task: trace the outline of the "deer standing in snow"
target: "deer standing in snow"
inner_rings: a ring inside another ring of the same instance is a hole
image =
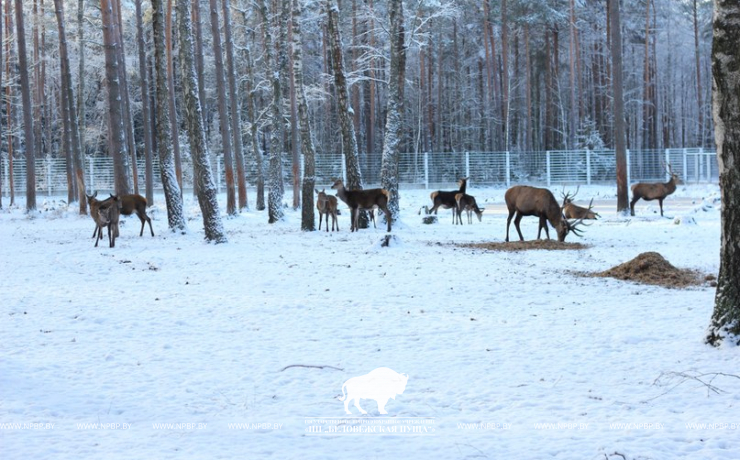
[[[633,184],[631,188],[633,197],[630,203],[630,210],[631,216],[635,216],[634,209],[635,204],[640,198],[649,201],[657,199],[659,203],[661,216],[663,216],[663,200],[669,195],[675,192],[677,184],[679,183],[679,178],[678,174],[673,172],[669,163],[666,170],[671,176],[670,180],[665,183],[641,183]],[[664,167],[666,166],[664,162]]]
[[[506,236],[505,241],[509,242],[509,229],[512,218],[517,214],[514,222],[521,241],[525,241],[520,229],[520,222],[523,216],[539,216],[539,223],[537,239],[540,239],[541,231],[543,227],[549,240],[548,222],[557,230],[558,241],[563,242],[568,233],[572,232],[577,236],[581,236],[577,226],[581,224],[583,219],[570,222],[563,216],[561,208],[552,193],[546,189],[527,186],[513,186],[505,194],[505,199],[509,214],[507,219]]]
[[[351,214],[351,232],[359,230],[358,224],[360,210],[370,210],[376,207],[380,209],[384,212],[387,223],[387,232],[391,232],[391,214],[387,207],[390,197],[389,191],[383,189],[349,190],[345,188],[342,180],[338,179],[334,183],[331,188],[337,190],[337,196],[350,207]]]
[[[339,231],[339,228],[337,218],[337,206],[338,204],[336,196],[326,195],[325,190],[319,191],[315,190],[318,195],[316,205],[320,216],[319,229],[320,231],[323,216],[326,215],[326,231],[329,232],[329,218],[331,215],[332,221],[332,232],[336,224],[336,230]]]

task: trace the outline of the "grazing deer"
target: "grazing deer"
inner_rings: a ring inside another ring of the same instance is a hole
[[[563,197],[563,206],[562,204],[563,215],[568,219],[590,219],[595,220],[599,217],[599,214],[587,209],[574,204],[573,201],[579,190],[580,186],[578,186],[576,192],[572,194],[561,192],[561,196]]]
[[[325,190],[319,191],[315,190],[318,195],[316,205],[320,216],[319,229],[320,231],[323,216],[326,215],[326,231],[329,232],[329,218],[331,215],[332,221],[332,232],[336,224],[336,230],[339,231],[339,228],[337,218],[337,206],[338,204],[336,196],[326,195]]]
[[[112,195],[104,201],[96,200],[97,192],[92,195],[86,195],[88,203],[90,207],[90,214],[96,224],[93,236],[96,240],[95,247],[97,247],[99,242],[102,238],[102,229],[107,226],[108,229],[109,245],[111,248],[115,246],[115,240],[119,235],[120,198],[117,196]]]
[[[521,241],[524,241],[520,228],[520,222],[523,216],[539,216],[539,223],[537,239],[540,239],[541,231],[543,227],[549,240],[548,222],[557,230],[558,241],[563,242],[568,233],[572,232],[577,236],[581,236],[577,226],[581,224],[583,219],[570,222],[563,216],[560,206],[551,192],[546,189],[527,186],[513,186],[505,194],[505,200],[509,212],[507,223],[505,241],[509,242],[509,229],[512,218],[516,213],[515,226]]]
[[[458,181],[459,190],[455,191],[434,191],[430,196],[433,202],[433,206],[429,209],[428,214],[437,214],[437,210],[440,206],[445,209],[452,209],[453,219],[453,224],[457,224],[457,216],[456,212],[457,208],[457,204],[455,196],[459,193],[465,194],[466,192],[467,180],[470,178],[463,178]]]
[[[634,209],[635,204],[640,198],[649,201],[657,199],[659,203],[661,216],[663,216],[663,200],[669,195],[675,192],[677,184],[679,183],[679,178],[678,174],[673,172],[670,164],[667,164],[667,171],[671,176],[670,180],[666,183],[641,183],[633,184],[631,188],[633,197],[630,203],[630,210],[631,216],[635,216]],[[663,163],[665,168],[665,163]]]
[[[347,190],[344,186],[343,181],[340,179],[335,181],[331,188],[337,190],[337,196],[350,207],[351,215],[351,231],[357,231],[360,210],[371,210],[376,207],[380,209],[384,212],[387,223],[387,232],[391,232],[391,214],[387,207],[390,196],[389,192],[384,189],[352,190]]]
[[[462,193],[458,193],[455,197],[456,202],[457,218],[462,226],[461,211],[467,211],[468,223],[472,225],[472,215],[473,211],[477,216],[480,223],[482,220],[482,214],[484,210],[483,208],[478,208],[475,198],[473,196]]]
[[[126,216],[136,213],[141,222],[140,236],[143,236],[145,222],[148,222],[150,228],[151,236],[154,236],[154,234],[150,217],[146,214],[147,202],[146,197],[136,194],[130,194],[119,196],[121,205],[120,213]]]

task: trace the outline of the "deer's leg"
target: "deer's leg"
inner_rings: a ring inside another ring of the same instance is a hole
[[[659,204],[661,217],[663,217],[663,205],[662,207],[663,199],[661,198],[659,198]]]
[[[151,235],[153,238],[154,234],[152,226],[151,219],[150,217],[145,215],[147,221],[150,228]]]
[[[391,214],[389,210],[384,206],[382,209],[385,215],[387,223],[387,232],[390,233],[391,231]]]
[[[520,222],[523,216],[521,213],[517,213],[517,215],[514,221],[515,225],[515,227],[519,235],[520,239],[520,241],[524,241],[524,239],[520,229]]]
[[[630,212],[631,216],[635,216],[634,208],[635,204],[639,199],[639,197],[634,196],[630,203]]]
[[[516,211],[510,210],[509,209],[509,214],[507,220],[506,232],[506,236],[505,241],[508,242],[509,240],[509,229],[512,218],[515,212]]]

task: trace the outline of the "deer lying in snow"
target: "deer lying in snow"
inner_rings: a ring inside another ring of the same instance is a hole
[[[90,214],[96,224],[93,236],[95,239],[95,247],[97,247],[99,242],[102,238],[102,228],[108,227],[109,247],[115,247],[115,240],[119,235],[120,200],[118,196],[112,195],[104,201],[96,200],[97,192],[92,195],[86,195],[88,203],[90,207]]]
[[[669,195],[675,192],[677,184],[679,183],[679,175],[673,172],[669,163],[667,169],[671,176],[670,180],[666,183],[641,183],[633,184],[631,188],[633,197],[630,203],[630,210],[631,216],[635,216],[634,209],[635,204],[640,198],[649,201],[657,199],[659,203],[661,216],[663,216],[663,200]],[[664,167],[666,166],[664,162]]]
[[[565,193],[561,192],[561,196],[563,197],[563,203],[562,207],[563,215],[568,219],[591,219],[596,220],[600,215],[588,209],[584,208],[574,204],[573,199],[577,194],[579,190],[579,185],[576,192],[571,195],[570,193]]]
[[[457,219],[462,226],[462,222],[461,215],[463,211],[467,212],[468,223],[472,225],[472,215],[473,211],[477,216],[480,223],[482,220],[482,214],[484,210],[483,208],[478,208],[475,198],[473,196],[462,193],[458,193],[455,197],[457,215]]]
[[[520,228],[520,222],[523,216],[539,216],[539,223],[537,239],[540,239],[541,231],[543,227],[549,240],[548,222],[557,230],[558,241],[563,242],[568,233],[572,232],[577,236],[581,236],[578,227],[582,222],[583,218],[570,222],[563,216],[560,206],[551,192],[546,189],[527,186],[513,186],[505,194],[505,199],[509,214],[507,219],[506,236],[505,241],[509,242],[509,228],[512,219],[516,213],[515,226],[521,241],[524,241]],[[593,207],[591,202],[589,210]]]
[[[460,193],[465,194],[466,192],[467,180],[470,178],[463,178],[458,181],[459,190],[455,191],[434,191],[430,196],[433,202],[433,206],[429,209],[428,214],[437,214],[437,210],[440,206],[445,209],[452,209],[453,217],[453,224],[457,224],[457,204],[455,196]]]
[[[351,215],[351,231],[357,231],[360,210],[371,210],[376,207],[380,209],[384,212],[387,223],[387,232],[391,232],[391,214],[387,207],[390,196],[389,192],[384,189],[352,190],[347,190],[344,186],[342,179],[335,181],[331,188],[337,190],[337,196],[350,207]]]
[[[326,195],[324,188],[322,191],[315,190],[318,195],[316,205],[320,216],[319,229],[320,231],[323,216],[326,215],[326,231],[329,232],[329,218],[331,215],[332,221],[332,232],[336,224],[336,230],[339,231],[339,228],[337,218],[337,206],[338,204],[336,196]]]

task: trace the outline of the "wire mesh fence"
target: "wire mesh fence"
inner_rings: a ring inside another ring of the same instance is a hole
[[[460,177],[470,177],[470,183],[489,186],[507,186],[520,183],[539,185],[577,184],[603,184],[616,182],[616,163],[614,151],[569,150],[565,151],[511,152],[433,152],[403,153],[399,155],[398,175],[401,187],[418,188],[436,188],[455,184]],[[718,166],[715,152],[698,148],[627,151],[628,183],[643,181],[662,181],[668,178],[665,165],[669,164],[685,183],[718,182]],[[49,195],[67,193],[68,167],[65,158],[47,157],[36,161],[36,192]],[[84,162],[86,186],[88,190],[112,191],[114,187],[113,160],[108,157],[87,157]],[[12,176],[9,158],[4,157],[0,162],[0,171],[3,197],[11,193],[11,180],[15,195],[25,195],[26,167],[25,158],[14,158],[12,162]],[[328,185],[338,178],[346,178],[344,155],[330,153],[316,156],[316,186]],[[365,186],[376,186],[380,185],[381,158],[379,154],[363,154],[359,160]],[[211,161],[217,187],[221,191],[226,183],[222,157],[214,156]],[[192,176],[189,162],[183,158],[183,189],[192,189]],[[282,166],[286,186],[291,186],[293,174],[290,159],[286,157]],[[137,163],[137,177],[140,190],[145,189],[145,162],[141,158]],[[162,191],[159,165],[156,157],[153,162],[154,191]],[[246,170],[248,185],[256,184],[257,169],[252,163]]]

